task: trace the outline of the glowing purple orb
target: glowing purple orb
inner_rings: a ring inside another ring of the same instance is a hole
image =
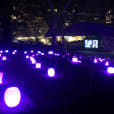
[[[3,74],[5,73],[1,72],[0,73],[0,84],[3,84]]]
[[[24,54],[27,54],[27,51],[24,51]]]
[[[41,67],[41,63],[36,63],[36,66],[34,66],[38,69],[42,68]]]
[[[4,61],[6,61],[7,60],[6,56],[3,56],[2,59]]]
[[[37,51],[38,55],[39,54],[43,53],[41,51]]]
[[[14,50],[15,54],[17,51],[18,50]]]
[[[4,100],[6,105],[11,108],[18,106],[20,102],[21,98],[21,93],[19,89],[20,88],[14,87],[10,87],[6,89],[4,95]]]
[[[78,58],[74,57],[72,59],[73,64],[74,63],[78,62]]]
[[[31,50],[31,54],[32,53],[35,51]]]
[[[3,53],[3,50],[1,50],[0,53]]]
[[[12,52],[13,55],[15,55],[15,52]]]
[[[94,63],[98,63],[98,61],[95,57],[94,59]]]
[[[26,59],[29,59],[29,55],[26,55]]]
[[[105,66],[109,66],[109,61],[106,61],[105,64]]]
[[[52,51],[48,51],[48,54],[51,55],[55,52]]]
[[[5,50],[5,53],[8,53],[9,51],[10,50]]]
[[[55,69],[53,68],[48,68],[48,76],[51,77],[55,77]]]
[[[44,56],[44,53],[41,53],[42,56]]]
[[[107,69],[107,73],[112,74],[114,74],[114,67],[108,67]]]

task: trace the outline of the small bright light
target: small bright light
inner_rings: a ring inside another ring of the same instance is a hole
[[[2,49],[0,52],[1,53],[3,53]]]
[[[35,55],[38,56],[38,54]]]
[[[98,59],[100,60],[98,61],[103,62],[103,59],[101,58]]]
[[[17,52],[17,50],[14,50],[14,52]]]
[[[94,59],[94,63],[98,63],[98,61],[95,57]]]
[[[107,69],[107,73],[112,74],[114,74],[114,67],[108,67]]]
[[[44,54],[45,53],[41,53],[42,57]]]
[[[72,58],[72,62],[76,63],[77,61],[78,63],[78,58],[74,57]]]
[[[31,54],[32,53],[35,51],[31,50]]]
[[[54,52],[52,51],[48,51],[48,54],[52,55]]]
[[[48,76],[51,77],[55,77],[55,69],[53,68],[48,68]]]
[[[4,61],[6,61],[7,60],[6,56],[3,56],[2,59]]]
[[[27,51],[24,51],[24,54],[27,54]]]
[[[105,66],[109,66],[109,61],[106,61],[105,64]]]
[[[15,52],[12,52],[13,55],[15,55]]]
[[[2,55],[3,54],[0,54],[0,58]]]
[[[29,59],[29,55],[26,55],[26,59]]]
[[[20,102],[21,98],[21,94],[19,88],[15,87],[10,87],[6,89],[4,95],[4,100],[6,105],[11,108],[18,106]]]
[[[41,51],[37,51],[37,53],[41,54],[42,52]]]
[[[30,59],[32,63],[32,64],[36,64],[36,62],[35,58],[31,57],[30,58]]]
[[[5,53],[8,53],[9,51],[10,50],[5,50]]]
[[[36,68],[40,69],[41,67],[41,63],[36,63]]]
[[[3,82],[3,72],[0,72],[0,84],[4,83]]]
[[[31,55],[30,58],[31,61],[34,60],[34,59]]]

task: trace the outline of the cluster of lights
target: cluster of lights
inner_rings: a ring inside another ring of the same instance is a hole
[[[21,93],[18,87],[10,87],[6,89],[4,95],[4,99],[6,106],[7,106],[11,108],[17,107],[19,104],[21,100]],[[37,62],[35,58],[35,56],[40,54],[41,55],[45,55],[45,53],[40,52],[42,51],[37,51],[37,53],[34,53],[34,50],[29,51],[31,52],[31,56],[30,54],[29,56],[27,51],[24,51],[24,52],[26,59],[30,59],[31,63],[34,64],[36,69],[41,69],[42,65],[41,62]],[[92,58],[92,62],[96,64],[99,62],[102,63],[104,62],[104,65],[107,66],[107,72],[110,74],[114,74],[114,67],[108,67],[110,66],[110,62],[107,60],[103,58],[99,58],[95,57],[93,60]],[[55,73],[56,73],[54,68],[53,67],[50,67],[47,69],[47,73],[48,77],[52,77],[51,78],[55,77]],[[82,63],[81,58],[82,60],[82,56],[79,57],[79,58],[75,56],[72,57],[72,62],[75,63]],[[55,53],[52,51],[48,51],[48,55],[60,56],[60,54],[59,53]],[[4,73],[2,72],[0,72],[0,84],[3,84],[3,77]],[[3,50],[0,51],[0,56],[1,56],[3,61],[6,61],[7,59],[7,57],[6,56],[2,56]],[[11,53],[14,55],[17,51],[18,50],[15,50]],[[6,50],[3,52],[7,53],[10,51]]]
[[[73,57],[72,60],[73,63],[81,63],[81,62],[80,59],[79,61],[77,57]]]

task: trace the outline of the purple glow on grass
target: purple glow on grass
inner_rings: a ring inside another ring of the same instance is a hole
[[[21,100],[21,93],[19,89],[20,88],[14,87],[10,87],[6,89],[4,95],[4,100],[6,105],[10,108],[12,108],[18,106]]]
[[[106,61],[105,64],[105,66],[109,66],[109,61]]]
[[[41,67],[41,63],[36,63],[36,66],[34,66],[38,69],[42,68]]]
[[[6,61],[7,60],[6,56],[3,56],[2,59],[4,61]]]
[[[68,57],[70,54],[71,53],[67,53]]]
[[[48,68],[48,76],[51,77],[55,77],[55,69],[53,68]]]
[[[26,59],[29,59],[29,55],[26,55]]]
[[[97,58],[94,58],[94,63],[98,63],[98,62]]]
[[[5,50],[5,53],[8,53],[9,51],[10,50]]]
[[[51,55],[55,52],[52,51],[48,51],[48,54]]]
[[[112,74],[114,74],[114,67],[108,67],[107,69],[107,73]]]
[[[3,84],[3,74],[5,73],[1,72],[0,73],[0,84]]]

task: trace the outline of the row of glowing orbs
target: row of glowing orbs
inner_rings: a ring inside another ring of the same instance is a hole
[[[4,95],[4,101],[6,105],[7,106],[11,108],[13,108],[17,106],[18,106],[19,102],[20,104],[21,98],[21,93],[19,89],[20,88],[14,87],[10,87],[6,89]],[[3,84],[3,77],[4,73],[0,72],[0,84]]]
[[[21,93],[19,89],[20,88],[14,87],[10,87],[6,89],[4,95],[4,99],[5,103],[8,107],[13,108],[19,105],[19,104],[21,100]],[[55,76],[55,69],[53,68],[48,68],[48,76],[53,77]],[[30,59],[32,62],[32,64],[36,64],[36,68],[41,68],[41,64],[40,63],[36,63],[36,60],[32,57],[30,57]],[[0,73],[0,84],[4,83],[2,81],[3,77],[3,73]],[[18,51],[14,51],[14,52],[11,53],[14,54]],[[27,60],[29,57],[27,54],[26,56]],[[3,57],[3,60],[6,60],[6,57]],[[8,51],[5,52],[8,53]]]
[[[6,89],[4,95],[4,101],[7,106],[11,108],[13,108],[17,106],[18,106],[19,102],[20,104],[21,98],[21,93],[19,89],[20,88],[14,87],[10,87]],[[0,72],[0,84],[3,84],[3,77],[4,73]],[[8,60],[7,59],[6,56],[3,56],[2,59],[4,61]],[[18,50],[15,50],[11,53],[14,55],[17,51]],[[3,52],[1,49],[0,53],[0,57],[1,57]],[[8,53],[9,51],[10,50],[5,50],[5,53]]]
[[[30,62],[31,60],[32,64],[35,64],[35,68],[37,69],[41,69],[41,63],[37,63],[34,57],[32,56],[29,57],[29,55],[26,55],[26,59],[29,59],[30,57]],[[53,68],[48,68],[48,71],[47,72],[49,77],[54,77],[55,75],[55,69]]]
[[[98,58],[94,58],[93,63],[95,63],[95,64],[99,62],[100,60],[101,64],[103,62],[105,61],[104,66],[105,65],[106,67],[107,65],[107,73],[112,74],[114,74],[114,67],[109,67],[110,64],[109,61],[106,61],[105,60],[106,59]],[[73,56],[72,61],[74,63],[81,63],[81,62],[77,57]]]

